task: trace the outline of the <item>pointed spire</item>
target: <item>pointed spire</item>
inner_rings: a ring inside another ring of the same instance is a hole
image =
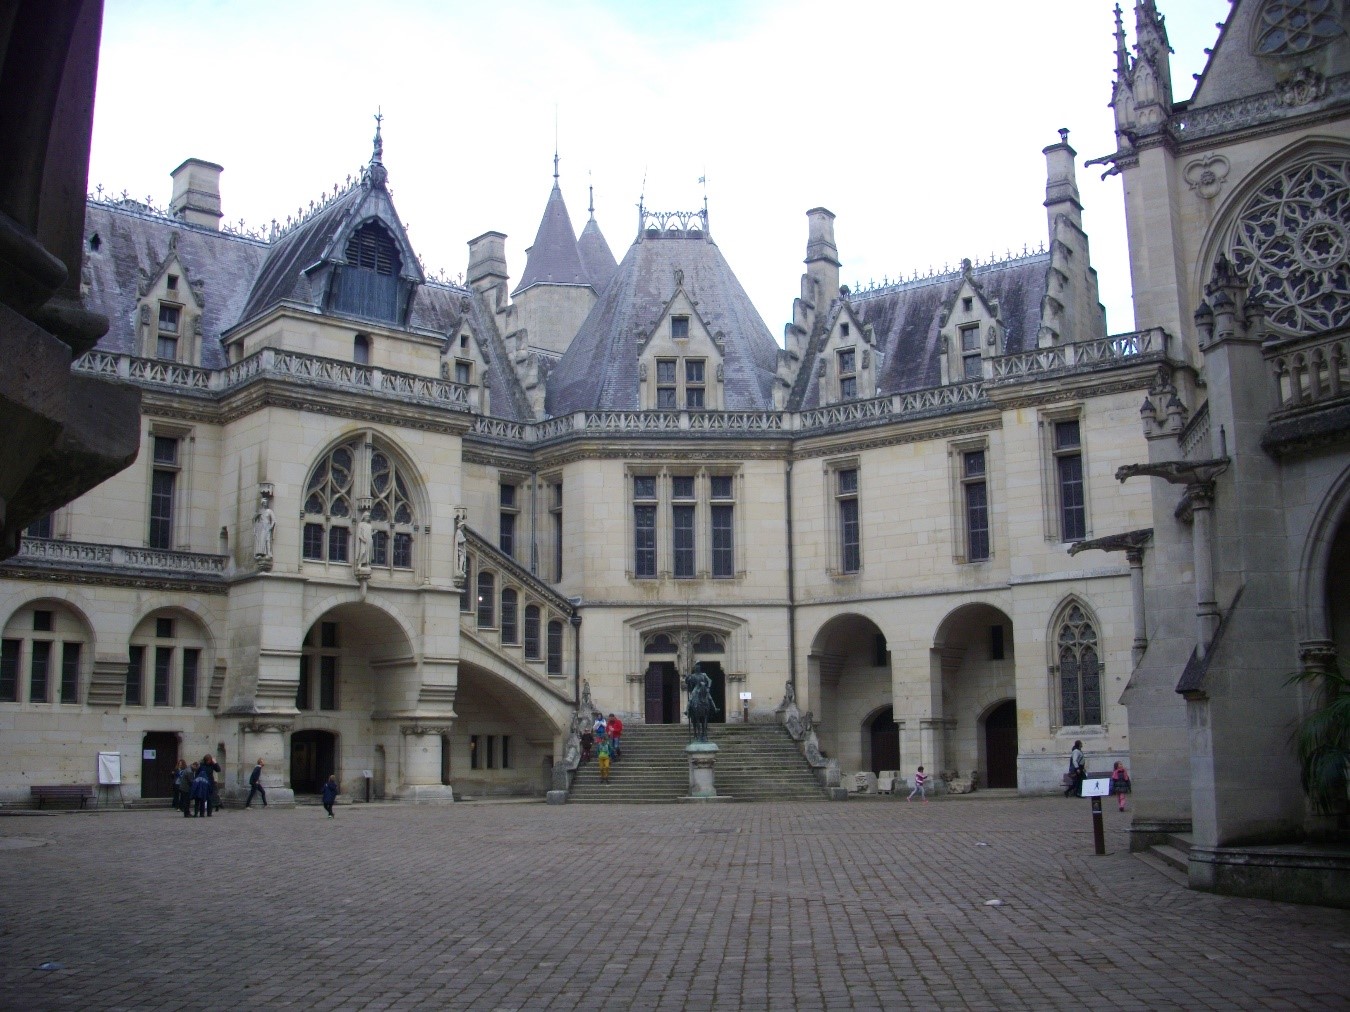
[[[383,189],[387,181],[388,173],[382,162],[383,148],[381,129],[383,116],[379,106],[374,117],[376,122],[376,131],[373,140],[373,149],[371,159],[367,169],[367,176],[373,186]]]
[[[594,221],[594,190],[593,185],[588,185],[589,197],[588,211],[590,220]]]
[[[1128,80],[1130,73],[1130,59],[1126,43],[1126,36],[1122,21],[1123,12],[1118,2],[1114,8],[1114,12],[1116,28],[1115,32],[1117,65],[1116,70],[1119,80]]]
[[[554,168],[553,173],[554,187],[559,188],[559,155],[555,146],[555,153],[553,158]]]

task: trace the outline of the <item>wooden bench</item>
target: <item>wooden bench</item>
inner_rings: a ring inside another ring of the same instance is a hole
[[[93,784],[77,784],[75,785],[30,785],[30,791],[32,798],[36,800],[40,809],[46,800],[60,801],[79,801],[79,807],[83,809],[85,801],[95,798],[95,789]]]

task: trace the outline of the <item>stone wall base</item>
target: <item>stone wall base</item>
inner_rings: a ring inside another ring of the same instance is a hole
[[[1129,837],[1129,848],[1131,852],[1147,851],[1150,847],[1169,843],[1169,837],[1179,835],[1189,834],[1192,830],[1192,822],[1188,819],[1143,819],[1135,818],[1128,829]]]
[[[1192,848],[1189,857],[1189,877],[1191,888],[1230,895],[1350,909],[1350,847],[1338,847],[1290,844],[1246,847]]]
[[[398,800],[406,803],[417,804],[446,804],[454,802],[453,788],[446,785],[410,785],[401,787],[397,794]]]

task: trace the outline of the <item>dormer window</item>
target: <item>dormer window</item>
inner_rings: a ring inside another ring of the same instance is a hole
[[[960,328],[959,336],[962,361],[963,377],[968,380],[980,379],[982,372],[979,336],[979,324]]]
[[[685,361],[686,376],[685,395],[686,407],[691,410],[702,409],[705,405],[705,390],[704,385],[705,363],[702,359],[696,360],[691,359]]]
[[[856,354],[855,350],[850,348],[839,351],[837,356],[839,385],[839,397],[843,400],[855,399],[857,395]]]
[[[689,335],[689,316],[672,316],[670,320],[671,324],[671,335],[672,339],[688,339]]]
[[[456,360],[454,367],[455,382],[459,384],[467,386],[472,384],[472,363],[461,360]]]
[[[677,406],[676,369],[677,365],[677,359],[658,359],[656,363],[657,384],[657,409],[662,410],[674,410]]]
[[[171,361],[178,361],[178,342],[180,331],[181,307],[169,304],[161,303],[159,307],[158,330],[156,350],[156,358]]]
[[[846,338],[850,336],[850,325],[846,322],[841,322],[839,329],[839,333],[841,337]]]
[[[345,248],[346,265],[340,266],[334,279],[329,307],[335,311],[362,317],[397,323],[400,313],[400,298],[399,273],[402,267],[402,260],[393,238],[380,221],[372,220],[363,224],[350,235]]]

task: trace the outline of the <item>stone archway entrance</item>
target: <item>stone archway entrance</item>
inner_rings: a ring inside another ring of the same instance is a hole
[[[1016,702],[1009,700],[998,705],[984,717],[984,743],[986,778],[985,786],[989,788],[1017,788],[1017,750],[1018,746]]]
[[[291,761],[290,778],[292,789],[296,794],[316,794],[321,792],[323,784],[331,773],[337,772],[337,736],[330,732],[319,730],[306,730],[293,733],[291,737]]]

